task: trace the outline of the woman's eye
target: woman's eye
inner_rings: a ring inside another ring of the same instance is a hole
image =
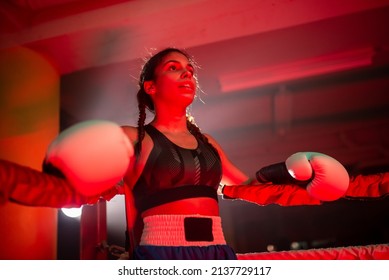
[[[178,68],[174,65],[171,65],[171,67],[170,65],[168,69],[172,71],[178,70],[176,69]]]

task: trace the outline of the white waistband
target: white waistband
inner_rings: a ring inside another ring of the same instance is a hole
[[[226,243],[222,229],[221,222],[221,218],[217,216],[187,215],[154,215],[143,218],[144,226],[141,238],[140,245],[169,246],[198,246],[221,245],[225,245]],[[208,218],[212,220],[212,229],[213,241],[187,241],[185,237],[184,219],[188,217],[201,218]]]

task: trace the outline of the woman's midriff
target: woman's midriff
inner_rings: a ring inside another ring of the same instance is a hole
[[[166,215],[170,214],[179,215],[191,215],[196,214],[208,216],[219,216],[219,207],[217,201],[214,199],[206,197],[201,197],[199,198],[190,198],[171,202],[151,208],[143,212],[142,215],[144,217],[154,215]]]

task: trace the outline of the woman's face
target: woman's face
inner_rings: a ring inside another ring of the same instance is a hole
[[[155,104],[159,102],[168,102],[172,104],[187,106],[191,104],[195,95],[197,86],[197,82],[194,76],[194,67],[190,62],[186,56],[178,52],[171,52],[165,56],[155,70],[154,81],[145,82],[146,93],[150,94]]]

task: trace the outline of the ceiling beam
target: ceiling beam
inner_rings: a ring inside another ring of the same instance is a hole
[[[345,1],[330,0],[324,1],[298,0],[292,1],[259,1],[254,0],[238,1],[209,0],[163,1],[145,0],[141,1],[131,1],[54,20],[29,27],[20,32],[4,35],[0,42],[0,50],[16,45],[31,44],[60,37],[66,37],[68,52],[75,57],[80,58],[95,54],[94,58],[81,60],[74,67],[81,69],[93,66],[136,59],[147,55],[150,50],[143,46],[148,46],[158,48],[168,45],[188,48],[225,40],[261,33],[344,15],[385,6],[389,6],[388,1],[380,0],[365,1],[363,0]],[[111,50],[102,52],[96,48],[103,48]],[[101,55],[96,54],[97,50]]]

